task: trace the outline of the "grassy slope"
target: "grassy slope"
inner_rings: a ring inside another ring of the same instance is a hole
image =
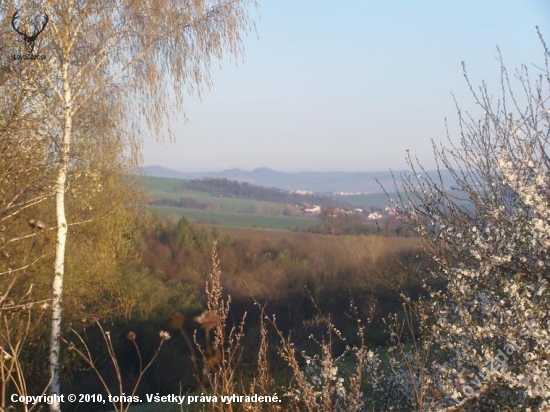
[[[281,208],[281,204],[272,202],[260,201],[252,199],[240,198],[219,197],[203,192],[187,189],[185,188],[187,181],[178,179],[151,177],[147,177],[145,183],[145,187],[149,192],[152,200],[161,198],[165,198],[178,200],[183,197],[186,198],[191,198],[204,203],[211,203],[220,206],[221,211],[236,211],[247,212],[254,205],[269,205]]]
[[[151,205],[150,209],[158,211],[161,215],[178,217],[183,215],[187,218],[197,222],[233,227],[257,227],[282,230],[293,229],[303,230],[320,223],[318,219],[309,217],[281,216],[283,204],[279,203],[242,198],[234,198],[218,197],[202,192],[186,189],[187,181],[175,178],[143,177],[143,185],[150,195],[150,200],[166,198],[177,200],[181,198],[190,198],[202,203],[211,203],[217,210],[208,210]],[[382,208],[388,204],[386,194],[368,194],[366,195],[342,196],[335,196],[335,198],[358,207],[365,207],[374,206]],[[265,212],[252,213],[252,209]]]
[[[292,229],[303,230],[318,223],[318,219],[307,217],[299,217],[263,214],[255,214],[251,212],[252,208],[272,211],[271,213],[282,213],[282,204],[251,199],[218,197],[202,192],[186,189],[186,181],[181,179],[150,177],[145,177],[143,181],[144,188],[149,191],[150,200],[165,198],[178,200],[183,197],[190,198],[202,203],[209,203],[215,206],[218,210],[207,210],[150,205],[149,207],[164,216],[172,216],[177,217],[184,216],[189,219],[198,222],[231,227],[256,227],[287,230]]]
[[[165,206],[150,206],[151,210],[155,210],[163,216],[169,217],[172,216],[176,217],[183,216],[192,221],[213,225],[235,227],[252,228],[256,227],[269,229],[300,230],[306,229],[319,223],[318,219],[306,217],[276,216],[258,215],[249,213],[227,212],[221,212],[193,209],[188,209]]]

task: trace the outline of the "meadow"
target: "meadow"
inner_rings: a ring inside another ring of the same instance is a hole
[[[314,216],[297,216],[285,214],[285,204],[239,197],[223,197],[187,188],[189,181],[181,179],[146,176],[141,178],[141,185],[147,192],[147,198],[148,208],[173,221],[177,220],[183,216],[194,222],[218,226],[258,228],[301,231],[323,225],[320,219]],[[381,193],[345,196],[336,195],[329,198],[339,203],[366,209],[373,207],[383,209],[388,203],[388,195]],[[178,207],[169,205],[157,204],[161,200],[169,200],[178,201],[182,198],[196,202],[204,208],[188,207]]]
[[[203,224],[226,227],[259,228],[281,230],[305,230],[320,223],[317,218],[306,217],[284,216],[258,215],[244,211],[240,212],[220,211],[214,211],[164,206],[150,205],[150,210],[157,212],[162,216],[172,221],[177,220],[183,216],[192,221]]]

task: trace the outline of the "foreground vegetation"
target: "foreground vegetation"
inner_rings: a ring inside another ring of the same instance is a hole
[[[58,25],[48,43],[57,54],[47,62],[20,60],[17,71],[3,67],[0,73],[0,154],[0,407],[4,410],[37,410],[43,406],[15,403],[11,395],[99,394],[117,396],[109,405],[51,403],[50,410],[126,410],[149,394],[209,397],[193,406],[196,410],[421,411],[550,410],[550,297],[548,293],[550,260],[549,148],[550,112],[550,53],[543,40],[544,60],[533,83],[525,66],[516,73],[522,98],[518,98],[507,70],[501,66],[503,100],[496,102],[483,86],[478,92],[468,83],[481,112],[478,122],[460,112],[461,142],[434,150],[439,164],[455,178],[456,187],[448,188],[411,161],[414,173],[396,178],[395,210],[401,226],[360,227],[348,216],[326,208],[319,233],[223,228],[200,225],[183,218],[166,219],[145,211],[139,186],[125,171],[134,169],[136,142],[123,85],[134,91],[152,126],[159,127],[168,92],[162,80],[201,87],[212,56],[220,57],[226,49],[238,56],[241,34],[250,24],[242,2],[169,2],[154,6],[148,3],[115,3],[112,10],[93,0],[84,4],[45,2],[48,13]],[[280,396],[281,403],[226,403],[222,397],[234,394]],[[247,200],[225,198],[217,204],[229,214],[247,205]],[[205,208],[209,201],[182,199],[179,193],[172,200]],[[279,206],[256,199],[250,207],[270,211]],[[44,138],[29,141],[49,121]],[[107,59],[103,45],[111,46],[112,60]],[[0,16],[5,23],[10,17],[0,8]],[[190,52],[176,54],[175,44]],[[467,196],[468,206],[454,193]],[[122,73],[121,84],[112,83]],[[82,67],[92,69],[83,77]]]

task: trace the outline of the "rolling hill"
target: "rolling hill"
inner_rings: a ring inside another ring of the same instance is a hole
[[[394,185],[392,173],[388,171],[382,172],[340,172],[336,171],[318,172],[281,172],[266,168],[258,168],[251,171],[246,171],[239,169],[229,169],[218,172],[189,172],[177,171],[160,166],[146,166],[140,168],[140,172],[147,176],[184,179],[189,180],[205,178],[219,178],[251,183],[255,185],[282,189],[289,191],[301,190],[319,193],[349,192],[354,193],[383,193],[382,186],[388,191],[394,191]],[[453,181],[447,173],[442,174],[445,184],[451,185]],[[396,175],[410,175],[409,171],[395,171]],[[426,172],[431,176],[436,176],[436,172]]]

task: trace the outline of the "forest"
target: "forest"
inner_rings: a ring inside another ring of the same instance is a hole
[[[521,66],[512,77],[499,54],[502,96],[497,100],[485,86],[474,88],[464,65],[465,82],[481,112],[478,119],[458,110],[460,140],[433,147],[438,166],[456,182],[450,188],[409,155],[410,173],[394,176],[394,187],[386,189],[393,216],[365,227],[328,205],[317,219],[318,228],[266,228],[193,222],[185,216],[206,203],[175,194],[177,204],[151,204],[144,177],[135,174],[144,132],[160,134],[167,119],[182,114],[184,96],[210,86],[211,59],[242,56],[242,35],[253,29],[252,0],[207,2],[115,2],[108,8],[101,2],[46,1],[25,10],[50,30],[35,50],[36,34],[25,39],[0,31],[1,50],[45,54],[49,58],[2,61],[0,77],[0,410],[101,411],[263,410],[276,411],[467,411],[506,410],[547,411],[550,407],[550,303],[549,299],[550,235],[548,132],[550,128],[550,52],[539,31],[544,60],[533,69]],[[287,195],[241,183],[208,181],[191,183],[194,188],[227,196],[245,191],[263,201]],[[18,30],[16,2],[6,2],[0,9],[0,23]],[[156,207],[175,206],[180,215],[164,214]],[[82,402],[64,402],[75,393]]]

